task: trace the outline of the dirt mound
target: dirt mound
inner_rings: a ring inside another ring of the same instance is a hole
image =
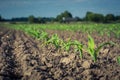
[[[117,47],[112,46],[108,46],[101,50],[101,51],[98,57],[98,60],[95,64],[92,60],[90,56],[86,53],[82,54],[84,55],[84,58],[81,60],[78,53],[68,52],[58,51],[54,51],[54,49],[43,46],[41,48],[41,42],[36,40],[29,36],[24,33],[25,32],[20,31],[12,30],[2,27],[0,27],[0,80],[120,80],[120,65],[116,62],[116,58],[119,54],[120,56],[120,49]],[[76,39],[80,41],[82,40],[86,41],[86,36],[80,33],[81,32],[75,32],[77,33],[73,33],[72,39]],[[94,36],[96,43],[98,43],[102,41],[107,41],[110,39],[108,38],[104,37],[100,37]],[[65,37],[71,34],[68,31],[65,36],[64,32],[55,32],[65,39]],[[111,40],[117,43],[118,44],[120,44],[120,40],[118,39],[113,39],[115,38],[111,39]],[[53,33],[53,31],[48,33]]]

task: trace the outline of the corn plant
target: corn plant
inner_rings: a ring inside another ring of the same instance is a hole
[[[39,40],[43,40],[48,41],[49,40],[48,33],[43,31],[42,31],[39,36],[40,36],[39,39]]]
[[[73,41],[72,43],[71,39],[68,39],[68,41],[63,42],[63,48],[65,51],[69,51],[71,46],[73,45]]]
[[[56,34],[52,35],[52,37],[47,41],[48,45],[49,43],[53,44],[56,48],[57,49],[61,47],[62,40],[59,38],[57,34]]]
[[[100,45],[95,49],[95,43],[93,38],[89,35],[88,36],[88,46],[87,50],[91,57],[93,58],[94,62],[96,62],[97,58],[99,52],[102,47],[109,44],[110,46],[111,44],[114,45],[114,43],[113,42],[109,42],[103,43]]]
[[[81,54],[80,55],[81,60],[83,56],[83,45],[78,41],[76,40],[73,42],[75,46],[75,51],[77,51]]]
[[[41,41],[42,41],[42,45],[40,46],[44,46],[48,45],[47,41],[49,40],[49,36],[47,32],[41,31],[39,36],[41,36],[37,39]]]
[[[40,37],[40,32],[38,31],[32,30],[34,31],[29,31],[29,34],[33,35],[36,39],[39,39]]]
[[[29,34],[37,39],[39,39],[40,35],[40,34],[39,30],[37,30],[30,28],[26,28],[25,31]]]

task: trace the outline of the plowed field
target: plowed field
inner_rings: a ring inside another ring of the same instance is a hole
[[[115,46],[105,46],[100,52],[98,57],[97,62],[93,62],[93,61],[88,53],[84,53],[83,56],[84,56],[82,60],[80,58],[78,53],[75,53],[71,51],[67,52],[61,51],[55,51],[53,47],[40,46],[42,45],[41,41],[39,41],[35,39],[23,32],[18,30],[12,30],[4,27],[0,27],[0,80],[120,80],[120,65],[117,63],[116,58],[120,55],[120,51],[119,47]],[[76,32],[51,30],[47,30],[47,31],[50,35],[56,33],[64,40],[68,38],[70,35],[73,40],[76,39],[79,41],[84,42],[82,43],[87,44],[87,37],[86,35],[81,33],[82,32]],[[103,42],[112,41],[119,45],[120,45],[120,39],[117,39],[113,37],[99,36],[95,33],[93,35],[94,40],[95,38],[95,42],[98,46],[98,44]]]

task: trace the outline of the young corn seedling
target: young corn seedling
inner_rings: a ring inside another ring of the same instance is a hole
[[[81,54],[80,55],[81,60],[83,56],[83,45],[78,41],[76,40],[73,42],[75,46],[75,51],[77,51]]]
[[[46,41],[48,41],[49,40],[48,33],[43,31],[40,33],[40,35],[39,40]]]
[[[95,47],[95,43],[93,38],[89,35],[88,36],[88,46],[87,50],[91,57],[93,58],[94,62],[96,62],[98,54],[101,48],[106,45],[112,45],[110,44],[114,45],[114,43],[112,42],[107,42],[100,45],[96,48]]]
[[[40,32],[36,30],[37,31],[34,30],[30,33],[37,39],[41,38],[40,37]]]
[[[25,29],[26,32],[37,39],[39,39],[40,35],[40,34],[39,30],[37,30],[30,28]]]
[[[39,36],[38,40],[41,40],[43,44],[40,46],[44,46],[43,45],[45,46],[49,44],[46,42],[49,40],[49,36],[47,32],[42,31],[40,34],[40,38]]]
[[[64,42],[63,43],[63,49],[68,52],[70,49],[70,48],[73,44],[74,43],[70,40],[72,39],[68,39],[68,41]]]
[[[56,34],[52,35],[52,37],[47,41],[48,45],[50,43],[54,45],[56,49],[60,48],[61,46],[62,40],[57,36],[59,35]]]

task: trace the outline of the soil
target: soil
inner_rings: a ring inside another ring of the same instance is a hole
[[[0,27],[0,80],[120,80],[120,65],[117,63],[116,58],[120,55],[120,51],[119,47],[115,46],[105,46],[100,52],[96,62],[93,61],[90,56],[87,52],[84,52],[83,57],[84,55],[83,59],[80,59],[79,54],[80,53],[76,53],[71,50],[69,52],[61,51],[57,51],[51,46],[52,47],[40,46],[43,44],[42,42],[37,40],[23,32],[18,30],[12,30],[4,27]],[[51,30],[47,30],[50,36],[51,35],[57,33],[63,40],[67,40],[70,36],[72,40],[77,40],[83,43],[83,44],[87,44],[87,34],[83,34],[83,33],[79,31],[77,32],[63,31]],[[119,45],[120,45],[120,39],[117,39],[111,36],[111,37],[104,36],[100,36],[96,33],[93,33],[92,37],[95,39],[96,46],[103,42],[112,41]]]

